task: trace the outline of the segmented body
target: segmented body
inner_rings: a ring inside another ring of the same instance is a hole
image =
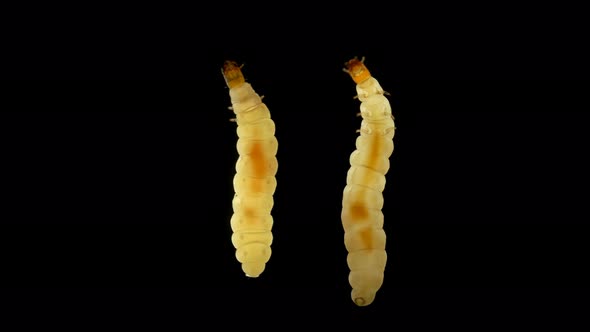
[[[258,277],[263,271],[271,255],[272,231],[273,220],[271,212],[274,203],[273,198],[277,183],[275,177],[278,167],[276,156],[278,144],[275,134],[275,124],[271,118],[269,110],[260,97],[244,79],[240,67],[234,61],[225,61],[223,68],[223,74],[228,86],[233,110],[236,116],[238,141],[237,146],[239,157],[236,164],[236,173],[233,180],[235,195],[232,202],[233,214],[231,219],[232,237],[232,242],[236,250],[236,258],[242,265],[242,269],[248,277]]]
[[[377,292],[382,286],[387,256],[385,249],[386,235],[383,229],[384,216],[382,210],[384,201],[382,193],[384,189],[386,180],[385,176],[390,167],[389,158],[393,151],[393,139],[395,127],[390,104],[377,80],[373,78],[361,60],[355,58],[347,62],[346,70],[357,84],[356,89],[359,100],[362,119],[360,134],[356,141],[356,149],[350,156],[350,168],[347,175],[347,184],[343,193],[342,212],[341,216],[345,234],[345,245],[348,252],[347,262],[350,270],[349,281],[352,288],[351,297],[356,305],[365,306],[372,303]]]

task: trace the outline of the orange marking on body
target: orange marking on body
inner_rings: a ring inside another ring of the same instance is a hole
[[[252,220],[255,218],[250,218],[254,216],[254,211],[253,209],[248,207],[244,207],[244,208],[242,211],[243,215],[248,223],[251,223],[251,219]]]
[[[353,205],[349,207],[350,214],[354,222],[361,222],[367,218],[369,214],[368,209],[364,206],[355,205],[354,203],[350,203]]]
[[[378,152],[381,143],[379,137],[371,135],[371,139],[368,143],[369,158],[366,166],[370,168],[376,169],[379,162],[380,157]],[[365,205],[362,201],[357,203],[353,202],[350,203],[350,214],[354,221],[362,222],[367,218],[369,214]],[[369,181],[369,173],[367,172],[364,178],[361,182],[366,185]]]
[[[372,229],[367,227],[359,231],[359,235],[361,240],[365,246],[369,249],[373,248],[373,234]]]
[[[245,224],[251,227],[257,226],[261,226],[263,223],[259,212],[255,211],[257,210],[249,207],[245,207],[242,211],[245,222]]]
[[[368,165],[370,168],[377,169],[380,160],[380,156],[378,152],[380,148],[381,142],[379,136],[375,135],[370,135],[370,141],[368,142],[369,154],[369,165]]]
[[[253,176],[256,178],[263,178],[267,176],[268,164],[268,158],[265,154],[262,142],[254,142],[251,150],[249,154],[252,163],[251,168],[252,166]],[[260,181],[254,181],[251,188],[252,191],[258,191],[262,190]]]

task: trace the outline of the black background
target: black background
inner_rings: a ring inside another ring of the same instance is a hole
[[[42,322],[69,325],[82,330],[124,321],[116,327],[159,326],[168,330],[195,330],[209,322],[221,327],[272,328],[271,316],[288,325],[361,327],[378,326],[404,330],[432,328],[479,329],[576,324],[587,309],[588,282],[587,151],[587,78],[574,38],[550,24],[503,16],[503,23],[465,16],[463,21],[441,19],[431,12],[417,20],[344,8],[336,12],[274,7],[259,16],[228,5],[213,15],[193,9],[194,19],[180,8],[154,16],[138,10],[95,20],[80,14],[61,24],[55,19],[49,29],[17,30],[30,38],[18,38],[4,69],[2,118],[2,219],[0,229],[1,291],[9,309],[5,316],[25,312],[23,323]],[[342,192],[360,121],[353,82],[341,69],[352,56],[366,56],[366,65],[389,93],[397,128],[384,197],[388,260],[384,284],[371,307],[357,308],[351,301],[340,216]],[[243,73],[268,106],[277,128],[279,166],[275,196],[273,255],[260,279],[248,279],[242,273],[230,241],[236,135],[228,92],[219,69],[227,58],[244,64]]]

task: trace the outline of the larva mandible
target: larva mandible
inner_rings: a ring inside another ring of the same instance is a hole
[[[223,66],[222,72],[229,90],[232,105],[232,109],[236,116],[238,141],[237,142],[238,159],[236,163],[236,173],[233,180],[235,195],[232,202],[233,214],[231,221],[231,226],[233,233],[231,240],[236,250],[236,258],[242,265],[242,269],[247,277],[258,277],[263,271],[271,255],[272,231],[273,220],[271,212],[274,203],[273,197],[277,184],[275,176],[278,168],[276,156],[278,148],[278,142],[275,136],[275,124],[271,118],[269,110],[260,97],[254,90],[250,84],[246,82],[239,65],[233,61],[226,61]]]
[[[386,235],[383,229],[384,216],[381,210],[384,202],[383,195],[386,180],[385,176],[390,167],[389,158],[393,152],[393,141],[395,127],[390,104],[380,84],[370,73],[364,64],[364,57],[361,61],[355,58],[347,62],[344,71],[350,74],[356,85],[357,96],[361,103],[360,108],[362,119],[360,134],[356,141],[356,149],[350,156],[350,168],[347,174],[347,184],[343,192],[341,219],[345,233],[344,240],[348,253],[347,262],[350,270],[349,281],[352,288],[351,297],[356,305],[365,306],[373,303],[377,291],[382,287],[387,256],[385,249]]]

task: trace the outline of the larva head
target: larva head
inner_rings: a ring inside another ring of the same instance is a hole
[[[353,78],[354,82],[358,84],[370,78],[371,74],[366,67],[363,62],[364,58],[360,60],[355,57],[347,62],[345,65],[345,71]]]
[[[245,79],[241,71],[241,66],[236,63],[236,62],[228,60],[229,61],[225,61],[222,70],[223,75],[227,85],[230,89],[237,87],[244,83]]]

